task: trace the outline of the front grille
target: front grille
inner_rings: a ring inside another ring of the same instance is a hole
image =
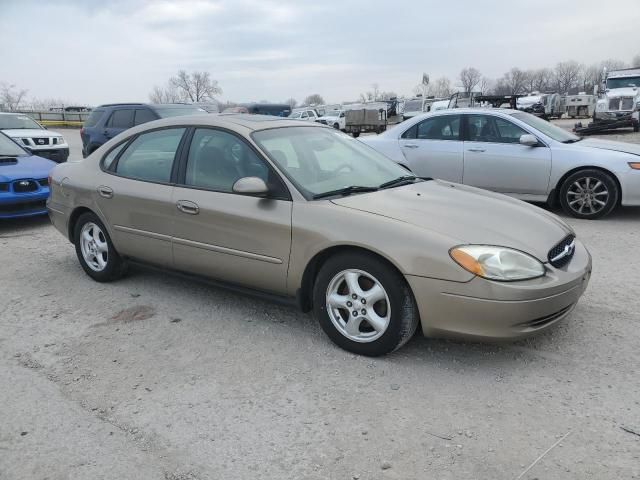
[[[572,304],[552,314],[522,323],[518,326],[532,328],[540,328],[554,321],[561,317],[567,313],[572,309],[574,305]]]
[[[34,138],[32,139],[35,145],[38,146],[45,145],[49,145],[49,138],[45,137],[41,137],[43,138]]]
[[[19,180],[13,182],[13,191],[16,193],[23,193],[32,192],[38,190],[38,185],[35,181],[31,180]]]
[[[569,263],[574,254],[575,248],[574,242],[575,238],[573,235],[569,235],[560,242],[549,251],[548,258],[550,264],[559,269]]]
[[[618,98],[613,98],[615,99],[610,99],[609,104],[609,110],[611,111],[615,111],[619,110],[619,108],[620,102]]]
[[[621,100],[621,110],[633,110],[633,98],[631,97],[623,97]]]
[[[41,211],[46,210],[46,200],[39,200],[35,201],[21,202],[9,204],[0,204],[0,214],[4,214],[6,215],[32,212],[37,211]]]

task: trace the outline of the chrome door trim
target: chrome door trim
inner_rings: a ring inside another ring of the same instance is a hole
[[[164,241],[171,242],[171,237],[172,236],[133,228],[119,225],[113,225],[113,229],[121,232],[133,234],[141,236],[155,239]]]
[[[175,237],[173,239],[174,244],[182,245],[212,251],[232,255],[273,264],[282,264],[283,262],[281,259],[239,250],[229,248],[211,244]]]

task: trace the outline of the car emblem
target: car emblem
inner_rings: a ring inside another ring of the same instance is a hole
[[[38,144],[42,145],[46,144],[45,143],[44,139],[38,139],[37,142]]]
[[[31,182],[27,181],[24,180],[19,182],[19,186],[26,187],[30,185],[30,183]]]
[[[569,256],[573,255],[573,254],[575,250],[575,241],[570,244],[565,246],[562,252],[561,252],[556,256],[550,259],[551,262],[556,262],[561,259],[566,257]]]

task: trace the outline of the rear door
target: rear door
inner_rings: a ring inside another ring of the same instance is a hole
[[[463,183],[497,192],[520,195],[547,195],[551,168],[551,150],[541,142],[539,146],[533,147],[520,144],[520,137],[528,132],[508,119],[489,114],[464,115],[467,122],[464,146],[464,174]]]
[[[172,266],[171,238],[175,207],[172,199],[175,158],[180,147],[186,128],[166,128],[143,133],[131,140],[118,145],[105,156],[102,165],[103,170],[97,180],[96,196],[99,209],[112,229],[112,237],[117,249],[122,255],[131,257],[162,266]]]
[[[113,111],[110,116],[105,125],[103,136],[106,138],[105,143],[109,140],[125,130],[133,126],[134,118],[134,108],[121,108]]]
[[[261,290],[285,294],[287,272],[291,242],[291,221],[292,203],[287,190],[276,172],[240,137],[233,133],[215,128],[196,128],[193,133],[189,149],[183,156],[177,185],[172,198],[174,217],[173,253],[176,267],[182,270]],[[264,179],[271,191],[267,198],[233,193],[232,187],[239,178],[254,176]]]
[[[463,175],[463,148],[461,136],[461,116],[457,114],[448,114],[429,117],[408,129],[402,134],[399,140],[400,148],[407,161],[407,165],[414,174],[421,176],[436,178],[461,183]]]

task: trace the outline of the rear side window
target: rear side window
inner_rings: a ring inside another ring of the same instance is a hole
[[[86,120],[85,119],[84,127],[92,127],[96,125],[104,113],[104,111],[105,110],[97,109],[92,111],[92,112]]]
[[[120,109],[113,112],[107,124],[107,127],[114,128],[129,129],[133,124],[133,115],[134,111],[131,109]]]
[[[134,125],[138,125],[152,121],[158,118],[151,110],[147,109],[136,109],[135,114]]]
[[[113,163],[118,154],[123,148],[126,144],[128,142],[124,142],[109,152],[105,157],[103,161],[103,169],[108,170]]]
[[[115,172],[122,176],[146,181],[166,183],[170,181],[172,168],[177,149],[185,130],[184,128],[158,130],[139,135],[126,149],[118,160]]]

